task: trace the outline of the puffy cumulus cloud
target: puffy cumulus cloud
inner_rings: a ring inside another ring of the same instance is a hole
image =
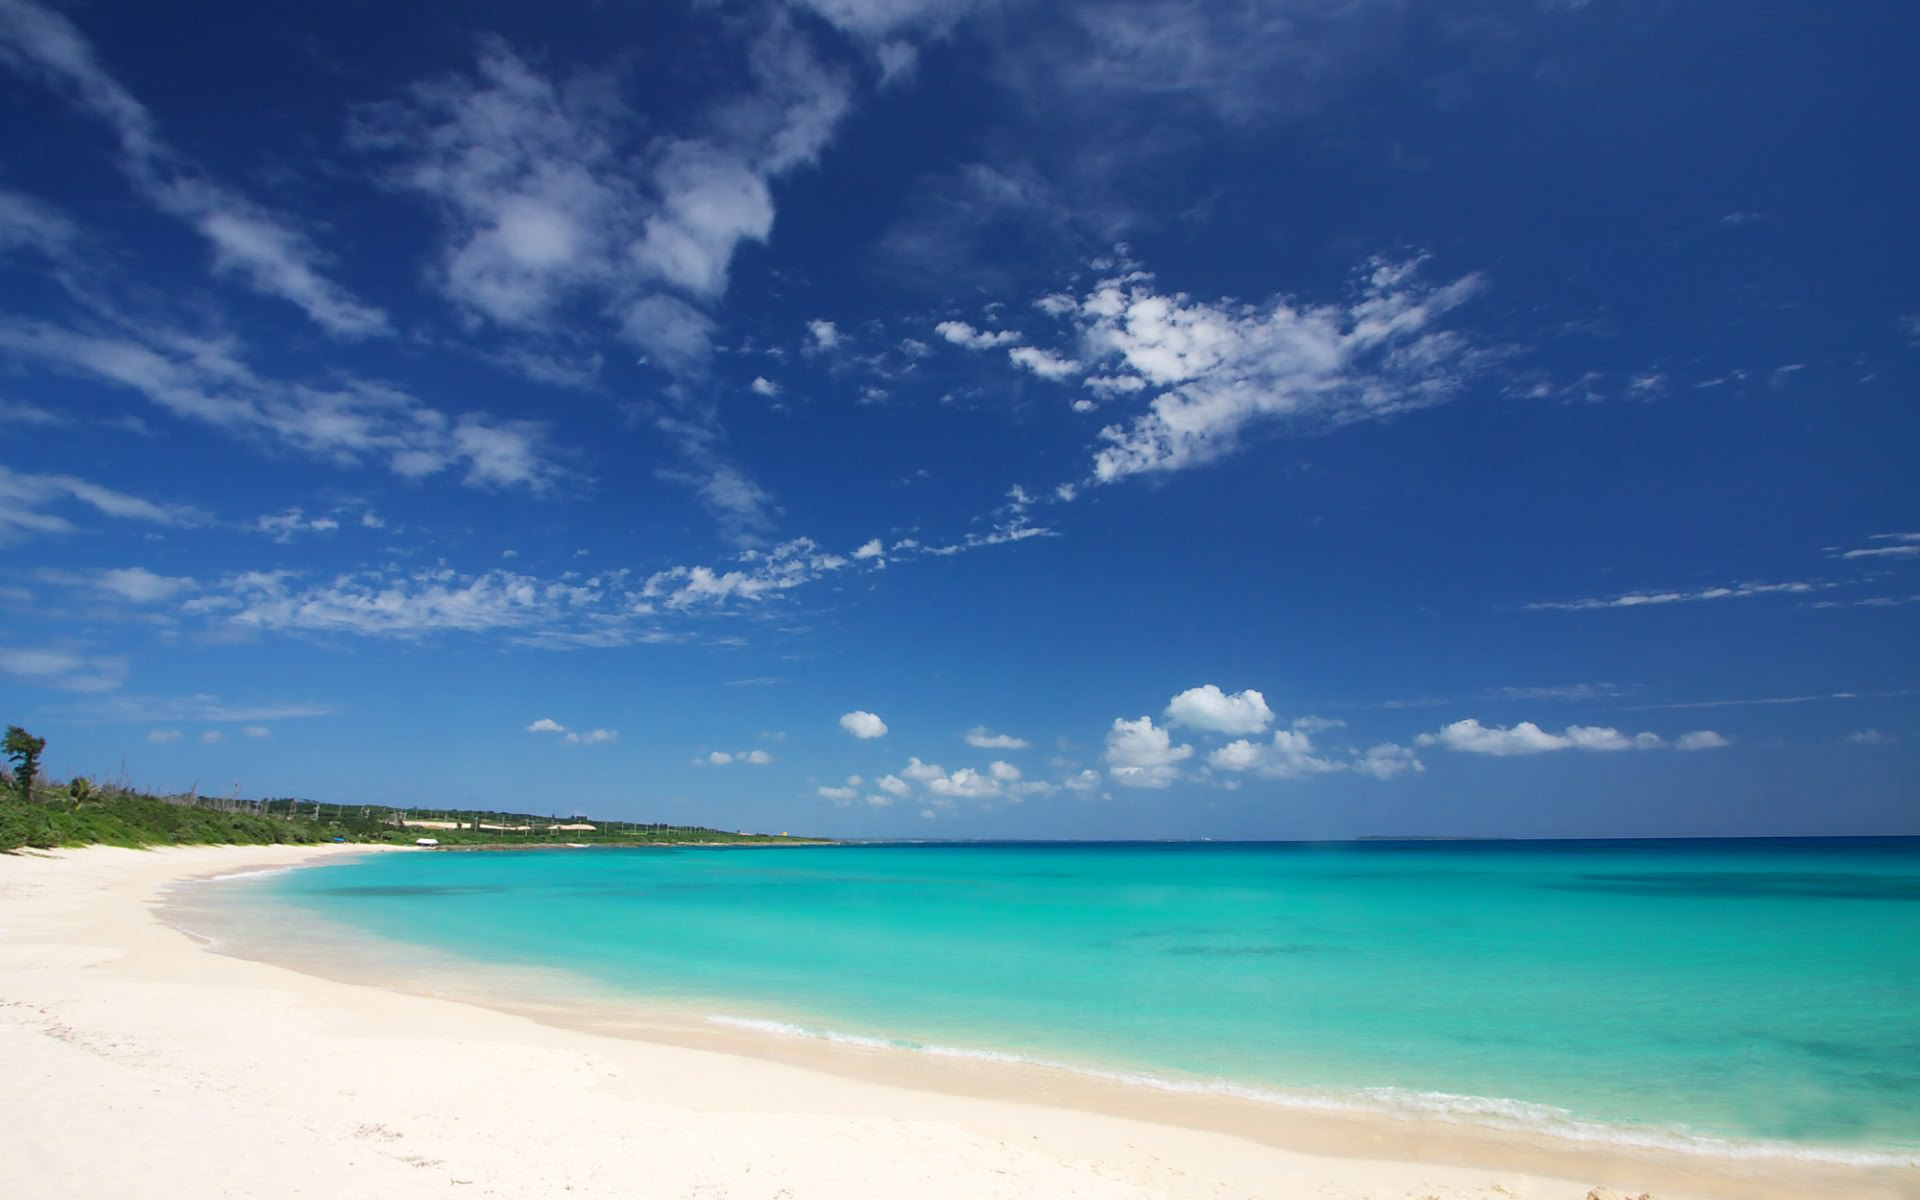
[[[1490,727],[1470,718],[1444,725],[1438,732],[1419,734],[1415,743],[1422,747],[1438,746],[1458,751],[1496,756],[1513,756],[1555,752],[1570,749],[1604,753],[1637,750],[1657,750],[1667,748],[1667,740],[1654,733],[1627,734],[1613,727],[1570,725],[1560,734],[1551,733],[1531,722],[1520,722],[1510,727]],[[1711,748],[1727,744],[1719,735],[1710,731],[1701,731],[1676,738],[1672,748],[1686,750]]]
[[[1682,751],[1695,751],[1724,748],[1730,745],[1730,740],[1715,731],[1707,730],[1700,730],[1684,734],[1675,740],[1674,747]]]
[[[1113,401],[1151,394],[1145,410],[1101,430],[1092,476],[1100,482],[1200,465],[1235,450],[1243,433],[1257,424],[1285,424],[1311,429],[1385,417],[1447,400],[1463,386],[1484,357],[1461,333],[1443,327],[1446,316],[1484,288],[1481,277],[1471,274],[1437,286],[1421,281],[1418,262],[1370,262],[1354,299],[1340,304],[1309,304],[1278,296],[1258,305],[1212,302],[1160,291],[1150,274],[1136,270],[1102,279],[1072,304],[1052,306],[1073,328],[1079,359],[1033,346],[1012,351],[1019,365],[1053,379],[1084,371],[1098,372],[1095,392]]]
[[[76,525],[52,508],[67,504],[79,504],[104,516],[164,526],[181,526],[201,523],[203,517],[191,508],[154,502],[70,475],[20,473],[0,465],[0,545],[33,534],[62,534],[75,531]]]
[[[1439,745],[1446,748],[1465,752],[1501,756],[1523,755],[1563,750],[1573,744],[1569,738],[1548,733],[1532,722],[1521,722],[1511,727],[1485,727],[1477,719],[1469,718],[1448,724],[1436,733],[1421,733],[1415,743],[1421,746]]]
[[[1191,757],[1195,751],[1191,745],[1173,745],[1168,731],[1155,725],[1150,715],[1131,720],[1116,717],[1106,738],[1104,758],[1110,777],[1123,786],[1142,788],[1165,788],[1179,777],[1179,763]]]
[[[1208,755],[1208,765],[1217,769],[1236,772],[1256,772],[1269,778],[1296,779],[1342,771],[1348,767],[1345,762],[1328,758],[1318,752],[1309,734],[1296,729],[1276,730],[1270,741],[1262,744],[1239,738]]]
[[[1275,717],[1261,692],[1250,689],[1229,695],[1212,683],[1183,691],[1174,697],[1165,711],[1165,718],[1172,724],[1223,734],[1249,734],[1263,732]]]
[[[858,794],[858,790],[865,780],[859,774],[848,775],[845,785],[837,786],[821,786],[816,789],[820,797],[833,800],[842,805],[850,803]]]
[[[119,317],[113,333],[80,332],[33,319],[0,318],[0,351],[62,373],[133,391],[174,417],[209,425],[233,437],[263,440],[325,462],[343,465],[377,463],[406,480],[424,479],[450,471],[463,472],[463,483],[479,488],[545,487],[559,472],[547,453],[545,427],[525,421],[501,421],[480,413],[450,414],[426,405],[394,385],[343,375],[315,384],[269,378],[254,371],[235,342]]]
[[[525,731],[536,733],[567,733],[566,727],[549,718],[543,717],[534,721],[527,726]]]
[[[862,710],[856,710],[843,714],[839,719],[840,727],[858,739],[867,740],[874,739],[884,736],[888,730],[886,723],[876,714]]]
[[[598,745],[611,743],[618,740],[618,732],[610,729],[597,728],[589,731],[570,731],[565,734],[565,741],[570,744],[583,745]]]
[[[908,764],[897,773],[906,779],[924,784],[945,775],[944,769],[937,764],[927,764],[916,756],[910,758]]]
[[[839,346],[841,338],[838,328],[834,322],[824,319],[813,319],[807,322],[807,331],[809,340],[805,348],[808,352],[819,353],[833,350]]]
[[[779,384],[762,376],[756,376],[750,385],[750,390],[755,394],[769,399],[778,397],[783,390]]]
[[[1350,766],[1357,773],[1386,781],[1408,772],[1420,773],[1425,771],[1425,767],[1411,748],[1391,743],[1382,743],[1357,754]]]
[[[1011,735],[994,733],[984,726],[977,726],[966,733],[965,740],[969,746],[982,749],[997,749],[1016,750],[1028,748],[1029,744],[1026,740]]]
[[[109,126],[119,143],[118,165],[138,195],[162,213],[195,229],[213,251],[213,271],[261,294],[293,304],[322,329],[337,336],[353,338],[388,332],[387,317],[324,276],[328,258],[295,223],[221,184],[167,143],[148,109],[101,62],[90,43],[65,16],[30,0],[8,0],[0,6],[0,64],[46,83],[74,107]],[[44,249],[49,238],[60,231],[41,220],[28,231]],[[18,214],[10,224],[20,229]]]
[[[1021,334],[1010,330],[979,330],[965,321],[949,320],[936,324],[935,331],[946,341],[971,350],[984,350],[1013,344],[1021,341]]]
[[[994,775],[980,772],[972,768],[960,768],[949,774],[927,781],[928,792],[935,795],[974,800],[986,799],[998,796],[1002,793],[1002,781]]]
[[[864,561],[877,560],[884,566],[884,548],[880,538],[873,538],[856,548],[852,553],[852,558],[857,561]]]
[[[1021,780],[1023,772],[1016,766],[1002,760],[995,760],[989,764],[989,773],[992,778],[1003,783],[1011,783]]]
[[[911,785],[897,775],[887,774],[875,780],[873,785],[889,795],[895,797],[905,797],[911,792]]]
[[[112,691],[122,686],[128,673],[128,660],[122,656],[97,654],[63,647],[0,645],[0,673],[29,681],[36,685],[75,693],[96,693]]]
[[[711,752],[703,758],[694,759],[695,765],[707,765],[722,766],[731,764],[764,765],[772,764],[774,757],[764,749],[757,749],[729,752],[717,750]]]
[[[1018,347],[1008,351],[1009,360],[1014,364],[1044,379],[1058,381],[1079,373],[1083,368],[1081,362],[1035,347]]]

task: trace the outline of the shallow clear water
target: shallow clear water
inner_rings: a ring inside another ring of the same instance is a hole
[[[1920,1136],[1920,840],[1824,842],[932,845],[383,855],[223,885],[223,898],[288,902],[354,928],[488,962],[563,969],[646,1002],[679,1004],[760,1027],[1001,1054],[1150,1077],[1174,1087],[1233,1086],[1303,1101],[1438,1112],[1631,1140],[1718,1139],[1911,1160]]]

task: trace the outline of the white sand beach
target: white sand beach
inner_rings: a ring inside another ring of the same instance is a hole
[[[694,1047],[554,1027],[511,1012],[337,981],[214,953],[157,918],[153,906],[168,883],[197,876],[298,863],[358,847],[69,851],[0,857],[0,1123],[0,1196],[25,1198],[170,1197],[668,1197],[707,1200],[845,1200],[858,1197],[1313,1198],[1343,1200],[1581,1200],[1596,1188],[1669,1200],[1836,1195],[1861,1200],[1919,1195],[1912,1172],[1821,1167],[1778,1160],[1700,1160],[1554,1143],[1448,1125],[1298,1114],[1240,1102],[1164,1096],[999,1064],[928,1064],[899,1053],[859,1054],[722,1032]]]

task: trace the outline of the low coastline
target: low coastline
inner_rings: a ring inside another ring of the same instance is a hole
[[[1920,1195],[1916,1171],[1697,1156],[1573,1142],[1436,1121],[1281,1109],[1225,1095],[1173,1094],[1031,1065],[954,1059],[686,1022],[604,1022],[347,983],[319,971],[211,954],[154,914],[158,891],[179,880],[326,861],[364,846],[82,850],[0,860],[0,1030],[21,1083],[0,1106],[34,1150],[0,1163],[0,1193],[90,1196],[126,1189],[130,1181],[178,1177],[182,1196],[226,1180],[233,1194],[272,1193],[254,1172],[290,1171],[318,1194],[353,1187],[401,1197],[476,1183],[498,1195],[629,1194],[638,1179],[650,1194],[828,1196],[903,1191],[924,1195],[1314,1195],[1341,1197],[1582,1197],[1596,1185],[1668,1200],[1844,1195],[1867,1199]],[[207,1155],[188,1177],[169,1167],[177,1136]],[[90,1151],[102,1135],[128,1146],[109,1163]]]

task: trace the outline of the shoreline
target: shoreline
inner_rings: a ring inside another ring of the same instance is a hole
[[[33,1153],[0,1165],[0,1192],[88,1196],[116,1190],[88,1157],[104,1107],[112,1108],[111,1138],[164,1152],[166,1115],[80,1078],[57,1061],[81,1054],[82,1076],[142,1074],[146,1087],[196,1124],[257,1124],[292,1169],[401,1197],[478,1181],[502,1195],[550,1195],[566,1186],[586,1195],[632,1194],[618,1182],[629,1129],[649,1123],[677,1130],[669,1176],[692,1182],[647,1194],[832,1196],[907,1189],[922,1195],[1202,1196],[1220,1194],[1395,1198],[1583,1197],[1595,1186],[1670,1200],[1847,1195],[1863,1200],[1920,1196],[1920,1172],[1904,1168],[1852,1167],[1783,1158],[1717,1158],[1636,1146],[1581,1142],[1442,1120],[1288,1108],[1223,1094],[1168,1092],[1043,1065],[957,1058],[746,1029],[618,1021],[400,990],[208,951],[154,911],[168,886],[190,879],[288,867],[381,850],[354,845],[67,851],[0,862],[0,1031],[26,1085],[0,1104],[16,1127],[43,1127]],[[529,1124],[572,1131],[557,1165],[549,1151],[502,1157],[501,1146],[524,1144]],[[260,1068],[232,1061],[234,1040],[255,1050]],[[644,1179],[660,1176],[659,1149],[646,1151]],[[238,1092],[251,1100],[244,1116],[227,1104]],[[475,1082],[450,1094],[441,1075]],[[141,1047],[118,1068],[114,1047]]]

